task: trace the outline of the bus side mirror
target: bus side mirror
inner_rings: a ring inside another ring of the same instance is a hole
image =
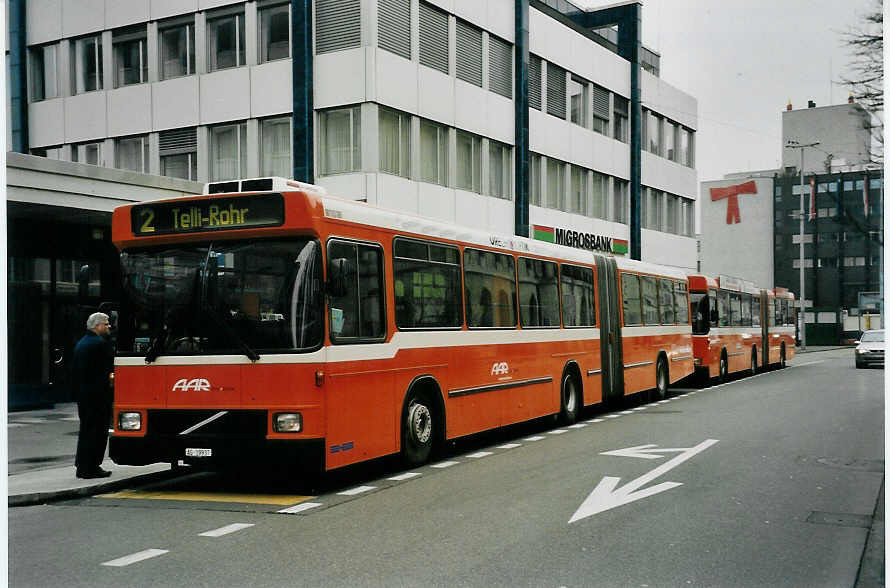
[[[328,265],[328,279],[326,283],[326,291],[328,295],[335,298],[344,296],[348,291],[348,286],[349,282],[348,277],[353,271],[352,265],[348,259],[344,258],[331,259]]]
[[[87,264],[82,265],[78,273],[78,296],[81,302],[82,302],[88,297],[89,291],[90,266]]]

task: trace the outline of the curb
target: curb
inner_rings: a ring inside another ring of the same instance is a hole
[[[110,480],[88,486],[76,488],[70,488],[54,491],[30,493],[8,496],[8,507],[31,506],[56,501],[82,497],[87,497],[102,493],[119,490],[135,483],[146,483],[164,480],[182,475],[182,471],[172,469],[132,476],[115,480]]]

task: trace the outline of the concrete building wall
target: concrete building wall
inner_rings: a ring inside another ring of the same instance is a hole
[[[756,178],[746,179],[737,179],[702,182],[700,207],[701,213],[700,239],[701,243],[701,272],[708,275],[728,275],[751,281],[763,288],[772,288],[774,280],[773,219],[773,204],[774,182],[769,178]],[[742,188],[746,193],[737,195],[738,215],[729,216],[732,196],[724,197],[722,191],[734,186],[746,186],[753,186],[753,190]]]
[[[825,165],[829,160],[835,164],[842,162],[851,167],[869,162],[871,135],[871,116],[863,107],[855,103],[821,107],[804,108],[782,112],[782,168],[794,167],[800,170],[801,162],[801,149],[785,147],[789,141],[796,141],[800,144],[810,144],[818,141],[818,146],[804,149],[803,169],[805,173],[825,173],[832,170]]]

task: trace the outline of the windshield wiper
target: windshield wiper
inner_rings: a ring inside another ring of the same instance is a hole
[[[206,315],[210,317],[216,325],[220,327],[239,347],[243,353],[253,362],[259,361],[260,357],[238,334],[235,330],[218,316],[212,310],[207,308],[202,305],[202,309]]]

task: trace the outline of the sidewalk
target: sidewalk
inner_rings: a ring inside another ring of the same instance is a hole
[[[48,409],[8,413],[8,505],[12,507],[38,504],[49,501],[91,495],[118,490],[135,484],[144,483],[174,475],[169,464],[155,464],[147,466],[117,466],[106,457],[101,466],[113,473],[109,478],[97,479],[80,479],[75,476],[74,460],[79,426],[76,403],[64,403]]]

